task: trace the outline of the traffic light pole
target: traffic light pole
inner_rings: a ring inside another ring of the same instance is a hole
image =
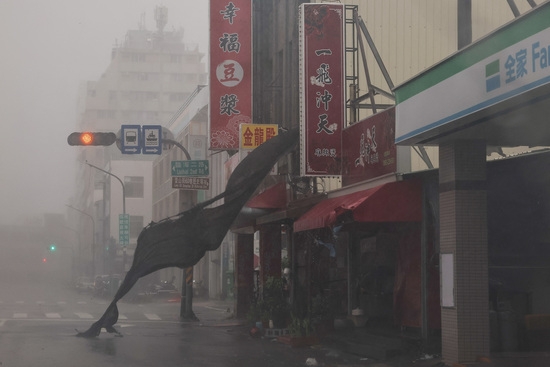
[[[68,205],[65,205],[68,207],[88,217],[92,220],[93,227],[92,234],[92,277],[96,277],[95,270],[95,246],[95,221],[93,217],[89,214],[72,206]]]
[[[122,187],[123,207],[123,213],[125,216],[126,212],[126,203],[125,186],[122,180],[117,176],[113,174],[86,161],[84,162],[89,166],[107,174],[117,179],[120,183]],[[126,270],[126,246],[123,246],[123,272],[127,271]]]

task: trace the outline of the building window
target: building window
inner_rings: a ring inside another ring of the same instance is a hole
[[[144,223],[144,217],[142,216],[136,216],[130,215],[130,220],[129,237],[132,238],[137,238],[141,232],[144,226],[143,221]]]
[[[144,54],[132,54],[131,57],[131,61],[134,62],[145,62],[146,60],[146,55]]]
[[[181,63],[182,61],[182,55],[175,54],[171,54],[170,57],[170,62],[173,63]]]
[[[135,176],[126,176],[124,179],[125,193],[126,198],[144,198],[144,178]]]

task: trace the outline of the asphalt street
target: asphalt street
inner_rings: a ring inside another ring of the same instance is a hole
[[[68,366],[303,366],[314,358],[320,365],[323,358],[335,358],[322,348],[293,348],[270,339],[250,336],[248,326],[231,318],[231,302],[219,302],[196,299],[192,305],[199,322],[181,322],[179,318],[180,303],[167,300],[142,303],[119,302],[120,317],[116,326],[123,336],[102,332],[99,337],[90,339],[76,337],[76,330],[85,330],[102,315],[110,299],[98,298],[86,293],[79,293],[65,285],[55,283],[11,281],[7,284],[5,278],[0,285],[0,367]]]

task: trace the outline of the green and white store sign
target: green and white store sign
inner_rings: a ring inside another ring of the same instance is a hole
[[[411,145],[437,136],[439,130],[448,129],[460,119],[478,112],[550,83],[550,2],[542,5],[521,17],[497,30],[481,40],[454,54],[423,73],[396,88],[396,144]]]

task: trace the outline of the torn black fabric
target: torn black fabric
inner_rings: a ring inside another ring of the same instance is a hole
[[[172,267],[186,268],[195,265],[204,255],[206,251],[211,251],[218,248],[234,220],[264,178],[281,157],[294,147],[298,140],[299,134],[297,129],[283,132],[259,146],[240,162],[230,177],[223,193],[180,214],[174,219],[166,219],[156,223],[152,223],[145,227],[139,235],[132,265],[111,302],[102,317],[84,332],[78,332],[77,337],[97,337],[103,328],[112,333],[118,333],[113,325],[118,321],[117,303],[135,284],[139,278],[163,268]],[[205,207],[224,197],[224,204],[211,208]]]

